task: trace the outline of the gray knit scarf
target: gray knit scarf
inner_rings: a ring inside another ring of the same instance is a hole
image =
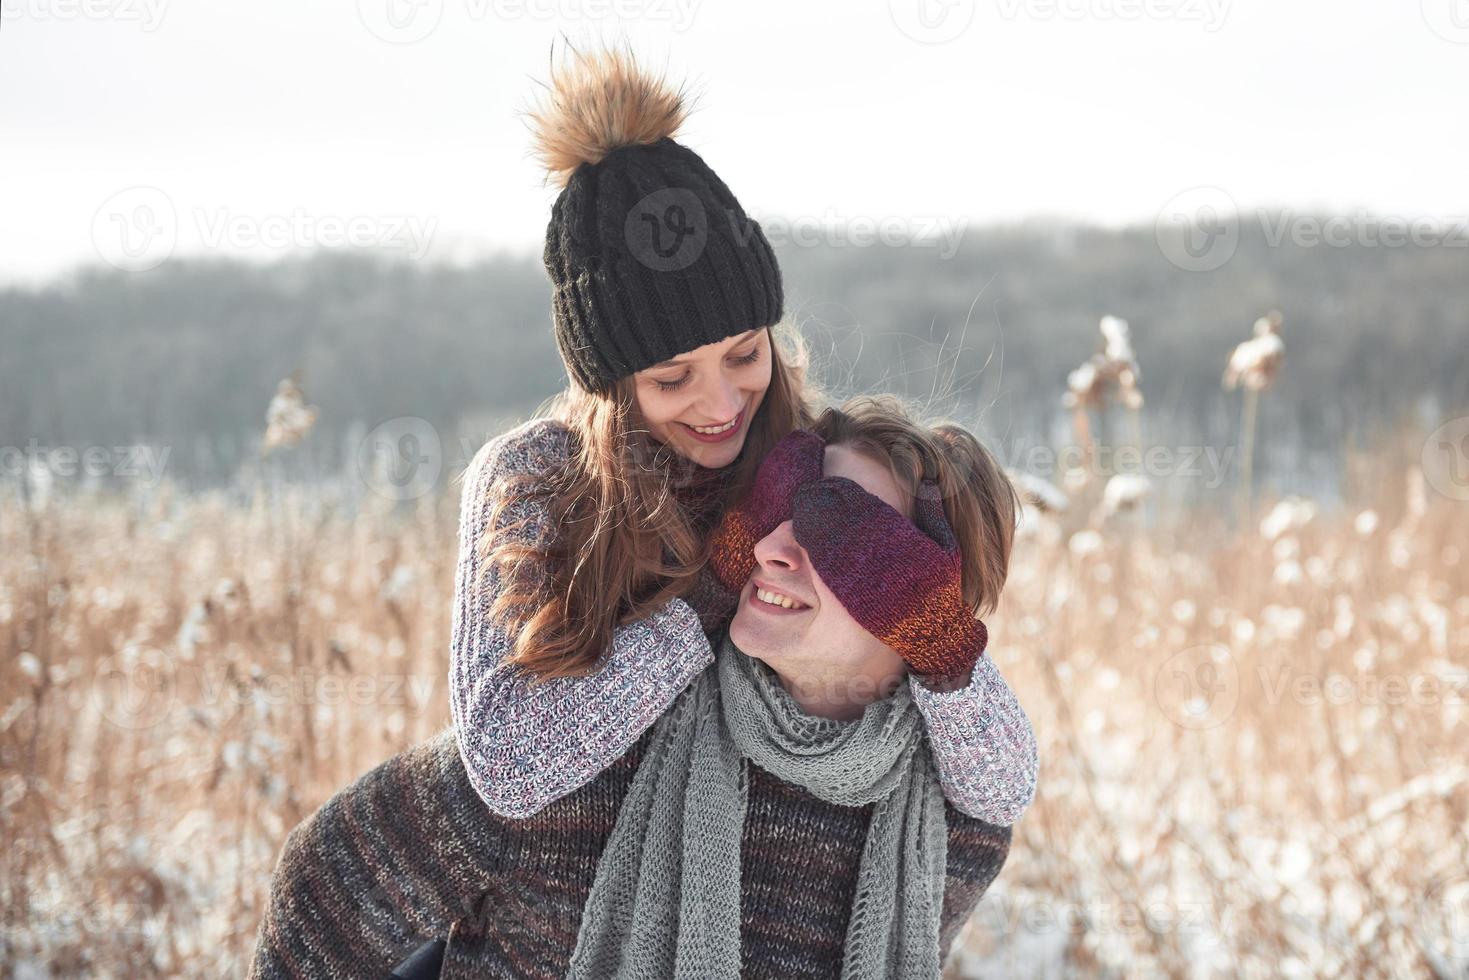
[[[701,673],[658,721],[599,862],[567,976],[572,980],[711,980],[741,976],[741,841],[746,812],[749,762],[831,803],[853,807],[873,803],[845,944],[841,976],[846,980],[920,980],[940,977],[939,936],[947,852],[944,802],[908,680],[891,696],[868,704],[860,720],[838,721],[804,714],[770,667],[740,652],[724,637],[713,665]]]

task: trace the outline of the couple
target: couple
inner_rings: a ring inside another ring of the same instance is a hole
[[[962,428],[920,425],[889,398],[865,398],[815,414],[816,392],[774,341],[783,306],[780,273],[763,234],[727,235],[700,215],[743,212],[717,175],[671,137],[684,117],[680,96],[639,71],[625,51],[578,57],[558,72],[536,121],[538,148],[564,184],[546,234],[558,345],[574,383],[548,414],[492,440],[472,462],[464,489],[450,671],[454,728],[378,766],[290,832],[273,879],[251,975],[268,977],[431,976],[566,977],[937,977],[953,939],[1007,856],[1011,825],[1034,795],[1035,745],[1027,718],[983,652],[987,635],[975,612],[994,608],[1004,581],[1017,508],[1013,489],[991,456]],[[647,236],[674,209],[699,246],[671,265]]]

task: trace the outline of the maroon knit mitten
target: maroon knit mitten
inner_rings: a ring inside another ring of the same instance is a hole
[[[793,496],[799,486],[822,479],[825,442],[811,430],[797,429],[789,433],[774,446],[762,462],[748,497],[727,511],[712,536],[709,565],[715,581],[702,583],[698,593],[716,603],[721,593],[716,585],[722,586],[725,599],[732,595],[733,599],[728,611],[732,616],[733,606],[758,564],[752,551],[755,545],[791,516]]]
[[[914,501],[913,522],[850,479],[830,476],[800,487],[794,498],[793,533],[824,583],[859,624],[895,651],[918,673],[948,680],[967,677],[987,645],[987,629],[964,602],[961,583],[962,565],[956,539],[944,513],[941,493],[936,482],[924,479]]]
[[[740,592],[729,588],[721,581],[707,562],[701,570],[698,580],[692,589],[682,597],[699,617],[703,632],[711,636],[730,624],[738,605]]]

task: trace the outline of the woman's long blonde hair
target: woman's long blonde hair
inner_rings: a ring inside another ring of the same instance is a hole
[[[608,394],[590,394],[572,385],[535,413],[560,419],[570,430],[567,460],[543,474],[514,477],[499,489],[480,546],[482,576],[492,567],[500,571],[502,588],[489,613],[515,638],[507,661],[523,665],[537,681],[592,673],[618,625],[645,618],[673,597],[689,593],[707,558],[707,535],[673,495],[674,486],[698,478],[698,465],[652,438],[637,408],[633,376],[628,376]],[[770,327],[771,381],[713,510],[715,518],[748,491],[761,461],[778,440],[795,429],[811,427],[817,391],[807,376],[810,356],[798,332],[783,322]],[[517,523],[495,533],[502,508],[528,494],[543,502],[554,533],[549,541],[526,543],[516,540]]]

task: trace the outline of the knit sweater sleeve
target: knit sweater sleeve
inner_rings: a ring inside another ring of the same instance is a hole
[[[492,810],[506,817],[525,818],[585,784],[623,755],[715,656],[694,609],[677,597],[646,618],[616,627],[597,671],[580,678],[557,678],[530,686],[531,672],[505,660],[513,644],[500,623],[488,614],[501,589],[499,569],[489,567],[481,581],[478,543],[485,532],[501,479],[515,473],[540,473],[566,454],[569,434],[562,422],[536,419],[489,441],[476,455],[466,472],[461,503],[449,671],[451,710],[461,755],[473,787]],[[522,497],[505,506],[497,522],[497,530],[529,518],[518,538],[539,542],[548,529],[544,503]]]
[[[1002,827],[1015,823],[1034,798],[1038,771],[1038,755],[1034,732],[1026,714],[992,660],[985,655],[977,661],[967,685],[950,691],[935,690],[917,677],[911,677],[912,694],[926,722],[934,760],[946,799],[965,814]]]

